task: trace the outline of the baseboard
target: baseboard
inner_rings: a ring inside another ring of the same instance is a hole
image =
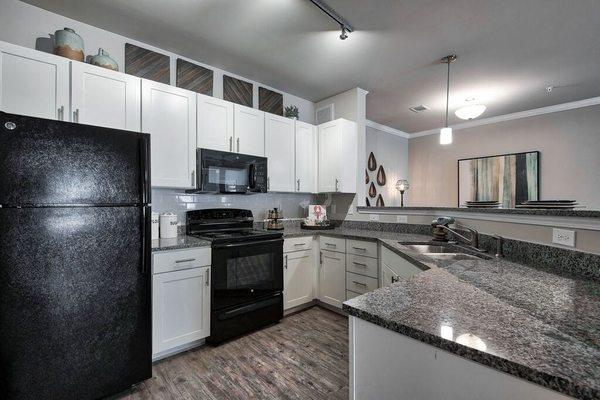
[[[313,300],[295,307],[293,307],[287,310],[284,310],[284,317],[288,317],[289,316],[303,311],[316,305],[317,305],[317,301],[318,300],[314,299]]]
[[[166,350],[152,355],[152,362],[154,363],[179,354],[184,352],[201,346],[205,344],[205,339],[200,339],[195,341]]]
[[[344,316],[348,316],[348,313],[342,310],[342,309],[323,302],[317,299],[316,301],[316,305],[320,307],[324,308],[328,310]]]

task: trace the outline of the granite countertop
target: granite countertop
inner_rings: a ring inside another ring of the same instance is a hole
[[[344,310],[352,315],[458,355],[571,396],[583,399],[600,399],[600,292],[600,283],[573,276],[559,275],[502,259],[447,261],[434,260],[411,250],[398,242],[405,239],[397,234],[395,238],[382,238],[382,243],[416,264],[427,265],[430,269],[394,284],[344,302]]]
[[[208,241],[185,235],[180,235],[175,238],[169,239],[160,239],[152,240],[152,252],[155,252],[171,250],[210,246],[212,244]]]
[[[326,230],[310,230],[302,229],[299,227],[286,227],[283,232],[284,238],[300,237],[305,236],[329,236],[370,241],[377,241],[385,239],[396,240],[400,240],[404,242],[428,242],[432,239],[431,235],[414,234],[373,230],[360,229],[338,228]]]
[[[540,209],[510,208],[509,209],[499,208],[495,209],[491,208],[478,208],[456,207],[371,207],[362,206],[357,207],[358,211],[365,211],[374,212],[383,211],[381,212],[392,211],[396,212],[399,211],[438,211],[461,212],[478,213],[501,214],[515,214],[522,215],[545,216],[572,217],[593,218],[600,218],[600,210],[576,209],[571,210],[559,209]]]

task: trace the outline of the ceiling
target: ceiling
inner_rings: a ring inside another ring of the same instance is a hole
[[[446,67],[437,60],[450,53],[456,53],[459,59],[452,64],[450,105],[451,113],[470,97],[488,106],[483,118],[600,96],[600,0],[370,0],[367,7],[365,0],[328,0],[328,4],[357,29],[345,42],[338,39],[339,31],[337,25],[307,0],[103,0],[27,0],[31,4],[232,72],[313,101],[317,101],[356,86],[368,90],[367,117],[376,122],[410,133],[437,128],[444,122]],[[408,111],[409,107],[423,104],[430,109],[418,114]],[[451,115],[450,124],[461,121]],[[549,94],[545,88],[551,85],[555,87]]]

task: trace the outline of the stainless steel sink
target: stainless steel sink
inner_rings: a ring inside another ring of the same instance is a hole
[[[463,252],[460,251],[460,247],[452,245],[440,244],[405,244],[406,247],[432,259],[441,260],[457,261],[460,260],[468,260],[487,259],[487,255],[474,255]]]
[[[416,244],[412,244],[410,245],[406,245],[406,247],[411,249],[420,253],[454,253],[455,249],[448,246],[442,245],[436,245]]]
[[[429,257],[433,259],[442,260],[456,261],[463,260],[476,260],[481,258],[473,255],[462,253],[421,253],[425,256]]]

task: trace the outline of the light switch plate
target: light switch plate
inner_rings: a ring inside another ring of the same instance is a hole
[[[377,214],[371,214],[369,217],[370,221],[379,221],[379,215]]]
[[[396,219],[397,221],[397,223],[408,223],[408,216],[406,215],[397,215]]]
[[[575,247],[575,231],[555,228],[553,228],[553,243],[571,247]]]

